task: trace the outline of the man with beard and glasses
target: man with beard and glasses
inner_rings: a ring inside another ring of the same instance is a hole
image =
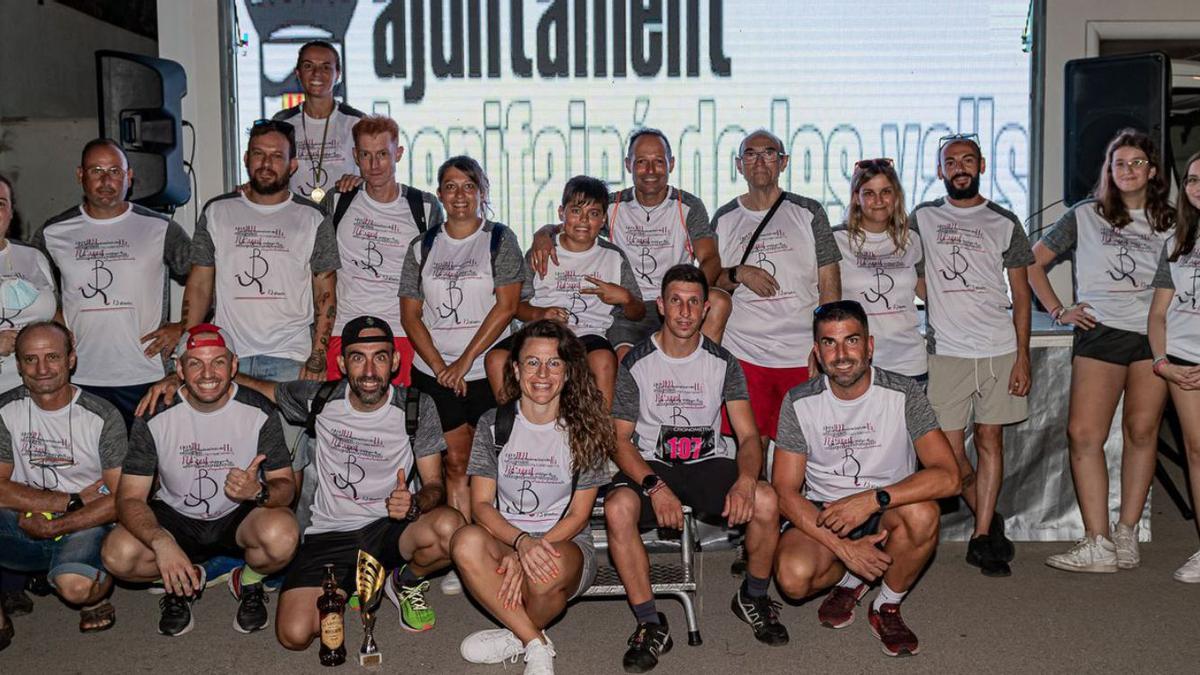
[[[854,622],[854,609],[868,589],[866,582],[881,578],[880,591],[867,613],[870,627],[888,656],[919,653],[918,639],[901,619],[900,604],[936,550],[939,525],[938,499],[958,494],[958,471],[949,445],[919,384],[910,378],[869,365],[875,348],[864,309],[856,301],[838,301],[819,306],[812,316],[817,358],[824,375],[789,390],[781,409],[772,481],[785,519],[776,557],[776,582],[782,592],[798,601],[833,585],[817,614],[822,625],[839,629]]]
[[[316,203],[288,191],[288,179],[297,168],[294,128],[286,122],[259,120],[251,129],[244,162],[250,180],[237,190],[207,202],[195,231],[192,249],[192,268],[183,299],[184,322],[189,328],[203,321],[216,298],[215,321],[229,332],[240,349],[240,373],[268,381],[324,380],[326,355],[336,308],[336,271],[341,265],[331,222]],[[294,449],[302,427],[284,425],[285,440]],[[293,466],[297,473],[307,464],[306,452],[296,452]]]
[[[1004,518],[995,511],[1003,477],[1003,425],[1020,422],[1028,417],[1026,397],[1031,383],[1030,365],[1031,295],[1026,269],[1035,259],[1022,224],[1015,215],[980,195],[980,178],[986,167],[975,134],[957,134],[943,138],[939,153],[938,175],[945,183],[947,197],[918,205],[909,217],[910,226],[919,232],[926,263],[928,380],[929,399],[950,442],[961,475],[962,497],[975,514],[975,526],[965,559],[987,576],[1009,576],[1015,547],[1004,533]],[[965,451],[966,430],[972,420],[978,468],[972,467]]]
[[[275,401],[288,420],[310,424],[315,438],[316,491],[311,520],[295,560],[286,573],[277,612],[276,637],[285,648],[304,651],[321,632],[316,602],[321,593],[325,565],[333,565],[340,589],[354,589],[358,551],[363,550],[378,559],[390,572],[383,591],[399,609],[401,627],[412,633],[432,629],[436,618],[424,595],[430,584],[422,577],[450,565],[449,540],[465,522],[459,511],[446,506],[441,464],[441,431],[432,402],[424,399],[415,446],[407,434],[406,409],[407,388],[389,383],[401,360],[390,324],[375,316],[361,316],[348,321],[341,334],[341,354],[338,360],[344,378],[335,382],[296,381],[272,383],[241,376],[237,379]],[[409,487],[418,474],[422,488],[414,494]]]
[[[31,241],[45,253],[60,284],[58,320],[68,326],[75,337],[78,367],[72,379],[76,385],[111,402],[121,412],[127,428],[133,423],[134,409],[148,387],[164,376],[166,362],[182,331],[181,324],[169,323],[168,278],[184,279],[191,267],[189,238],[184,230],[168,217],[127,201],[134,176],[123,151],[115,141],[99,138],[86,143],[75,175],[83,190],[83,202],[48,220]]]
[[[205,568],[199,564],[214,556],[243,556],[247,565],[229,578],[229,588],[239,603],[233,626],[242,634],[261,630],[269,624],[263,576],[282,569],[291,559],[298,543],[298,524],[289,508],[296,489],[277,411],[273,404],[256,391],[233,383],[239,364],[230,335],[213,324],[200,324],[188,330],[177,347],[176,368],[184,383],[178,399],[135,421],[119,487],[117,507],[120,524],[105,540],[103,551],[105,566],[119,579],[146,583],[161,579],[164,591],[158,633],[177,637],[190,631],[194,624],[191,607],[207,584]]]

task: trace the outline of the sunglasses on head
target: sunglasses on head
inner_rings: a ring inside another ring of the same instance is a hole
[[[867,169],[881,170],[884,168],[893,168],[895,163],[894,159],[886,157],[880,158],[858,160],[854,165],[854,170]]]

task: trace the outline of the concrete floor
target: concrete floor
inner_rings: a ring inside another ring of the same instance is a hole
[[[702,647],[687,647],[681,606],[673,600],[659,601],[672,624],[676,645],[654,672],[695,674],[737,670],[748,673],[820,672],[857,673],[887,669],[893,672],[1113,672],[1194,673],[1200,671],[1200,637],[1197,620],[1200,586],[1175,583],[1170,573],[1198,548],[1196,530],[1161,497],[1154,508],[1154,542],[1142,545],[1142,567],[1112,575],[1070,575],[1043,566],[1044,556],[1065,549],[1063,544],[1019,544],[1012,578],[988,580],[963,562],[965,544],[944,543],[924,579],[905,602],[905,618],[921,639],[921,655],[903,659],[887,659],[868,630],[863,609],[854,625],[836,632],[817,625],[816,602],[785,606],[782,615],[791,633],[791,644],[778,648],[761,647],[729,610],[729,598],[738,583],[728,573],[732,552],[703,554]],[[82,637],[76,632],[77,614],[51,598],[37,599],[34,613],[16,620],[16,642],[0,656],[0,673],[260,673],[264,672],[323,673],[315,646],[303,653],[288,653],[276,644],[272,631],[243,636],[232,629],[235,602],[224,587],[213,587],[194,608],[197,624],[192,632],[176,640],[156,635],[157,596],[119,588],[117,592],[118,623],[110,632]],[[436,629],[416,636],[395,628],[396,610],[385,601],[376,631],[388,673],[514,673],[513,666],[473,666],[462,661],[457,648],[463,635],[491,625],[463,596],[443,597],[435,584],[429,597],[439,616]],[[634,622],[623,601],[591,599],[571,606],[564,619],[549,631],[558,648],[558,673],[620,673],[619,660]],[[347,612],[348,644],[354,649],[360,636],[357,613]],[[358,672],[356,663],[346,663],[340,672]]]

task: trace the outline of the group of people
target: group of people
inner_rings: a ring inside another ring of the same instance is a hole
[[[192,236],[168,218],[126,201],[133,174],[119,145],[104,138],[86,144],[77,173],[84,201],[44,224],[29,245],[1,239],[0,420],[0,569],[44,572],[62,600],[79,607],[83,633],[114,625],[113,578],[161,592],[159,633],[178,637],[194,627],[193,602],[220,577],[238,600],[234,629],[249,633],[269,626],[268,592],[278,588],[275,635],[287,649],[304,650],[322,634],[317,602],[328,565],[343,592],[353,593],[360,550],[390,570],[384,588],[407,631],[431,630],[430,577],[444,571],[443,592],[467,591],[502,626],[466,636],[460,655],[474,664],[524,659],[526,673],[552,673],[556,647],[544,630],[595,578],[598,561],[588,521],[602,491],[608,549],[636,621],[622,664],[626,672],[647,672],[673,646],[668,621],[655,605],[642,531],[682,527],[683,507],[745,531],[745,574],[730,607],[764,645],[790,640],[768,586],[797,601],[829,591],[817,610],[822,626],[847,627],[873,584],[866,621],[888,655],[917,654],[920,642],[901,617],[901,604],[938,546],[939,499],[961,494],[976,519],[965,560],[990,576],[1008,576],[1015,549],[995,508],[1003,477],[1003,427],[1027,417],[1033,291],[1059,322],[1076,326],[1068,435],[1072,469],[1088,536],[1047,563],[1064,570],[1106,572],[1138,565],[1137,526],[1153,471],[1153,441],[1168,391],[1181,411],[1194,491],[1200,486],[1200,345],[1194,344],[1200,212],[1200,156],[1190,159],[1177,210],[1171,211],[1160,157],[1144,133],[1124,131],[1109,146],[1095,199],[1077,204],[1032,248],[1019,218],[979,194],[986,163],[974,134],[943,138],[937,166],[948,196],[908,210],[892,159],[858,161],[845,222],[832,228],[820,203],[779,187],[789,160],[784,142],[766,129],[747,134],[736,158],[748,190],[710,215],[699,198],[668,184],[675,162],[667,135],[645,127],[630,135],[625,163],[634,185],[612,194],[602,180],[578,175],[565,183],[557,223],[538,230],[524,253],[511,229],[491,219],[489,178],[475,159],[456,155],[440,166],[434,193],[398,183],[399,125],[335,102],[339,53],[325,42],[302,46],[296,69],[305,102],[251,127],[244,159],[248,182],[206,203]],[[1109,527],[1103,443],[1117,402],[1126,391],[1121,517]],[[1045,268],[1074,250],[1078,304],[1063,306],[1046,279]],[[0,177],[0,237],[13,218],[13,185]],[[186,280],[179,321],[169,321],[168,279]],[[1175,573],[1181,581],[1200,582],[1200,553]],[[13,621],[0,611],[0,650],[13,639]],[[972,465],[964,447],[969,430],[979,459]],[[927,308],[924,336],[915,299]]]

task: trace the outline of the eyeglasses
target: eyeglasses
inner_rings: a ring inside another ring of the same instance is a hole
[[[1149,159],[1139,158],[1127,161],[1123,160],[1115,160],[1112,165],[1114,170],[1121,171],[1128,169],[1132,171],[1137,171],[1149,165]]]
[[[92,178],[98,180],[102,179],[106,176],[115,179],[121,179],[126,174],[127,170],[119,166],[104,167],[96,165],[85,169],[85,173]]]
[[[895,162],[893,158],[881,157],[883,158],[865,159],[857,161],[854,166],[855,171],[862,169],[869,170],[881,170],[884,168],[890,168],[894,167]]]
[[[745,164],[752,164],[759,160],[765,163],[770,164],[776,163],[782,157],[787,155],[774,148],[768,148],[760,151],[749,149],[743,151],[740,158]]]

